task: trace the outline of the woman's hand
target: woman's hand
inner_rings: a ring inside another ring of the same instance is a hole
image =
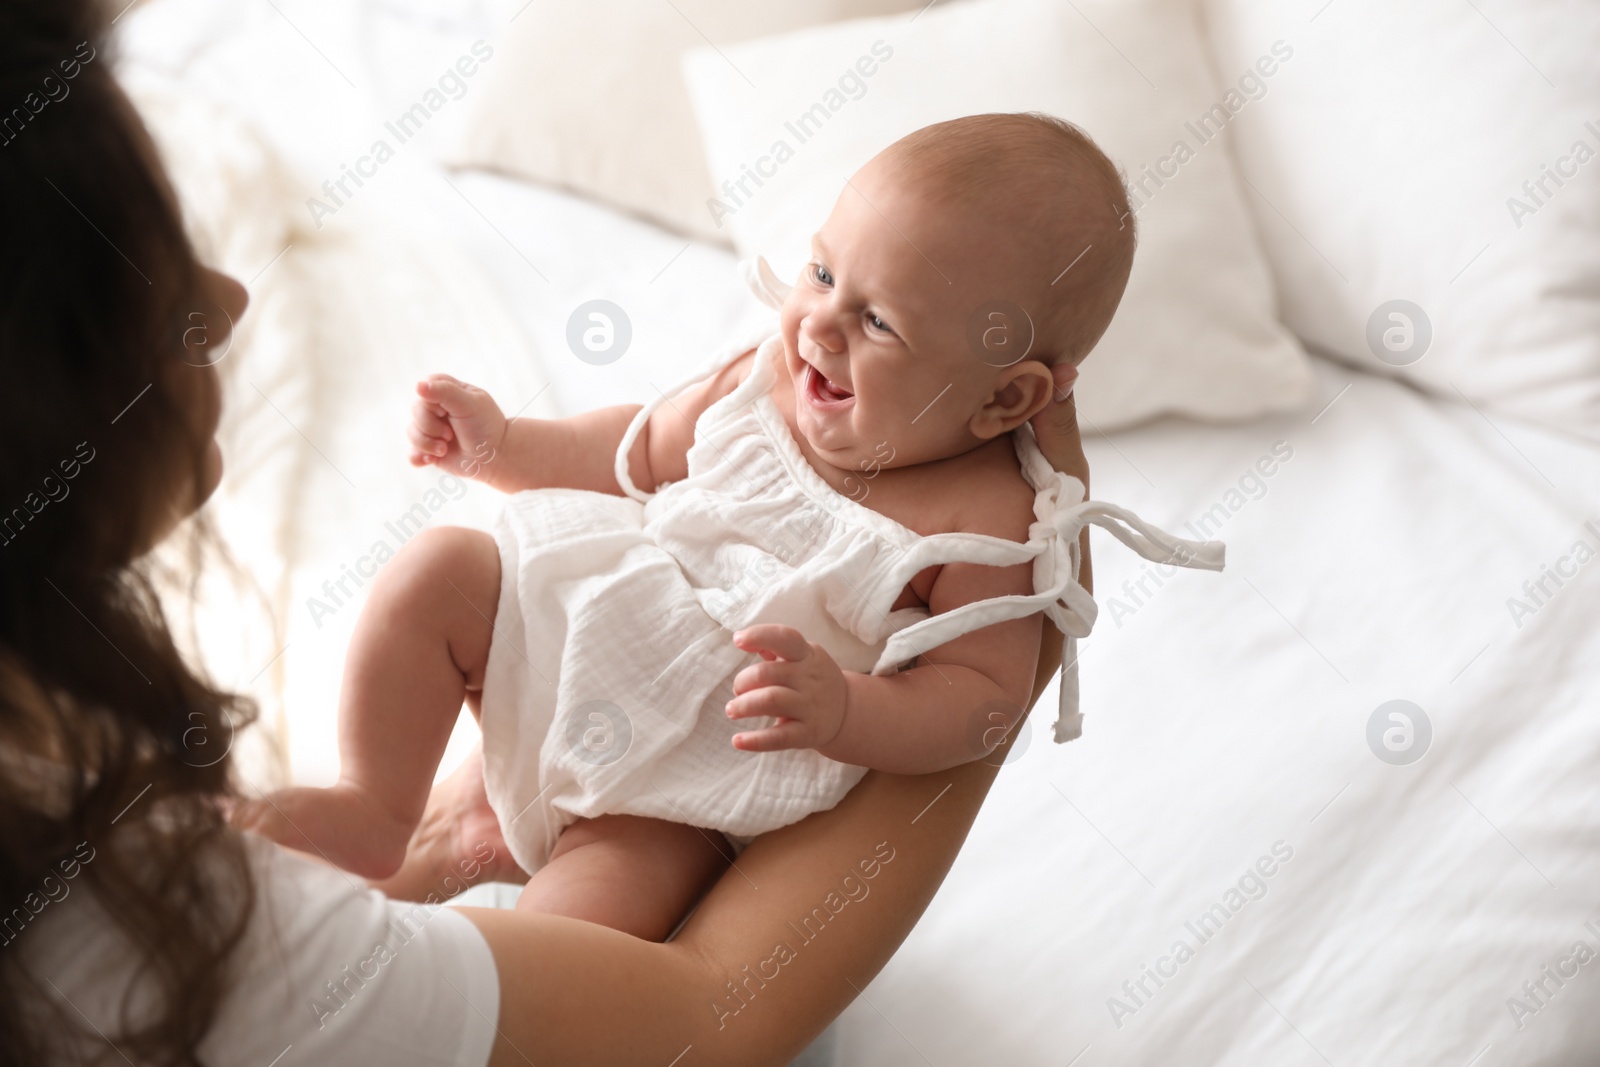
[[[386,881],[371,884],[394,899],[438,902],[455,895],[475,884],[497,881],[524,883],[529,878],[513,860],[498,821],[488,802],[483,779],[481,746],[475,748],[458,769],[432,789],[424,814],[410,841],[401,870]]]
[[[1079,369],[1072,365],[1063,364],[1053,367],[1055,389],[1052,401],[1030,420],[1039,446],[1045,457],[1055,469],[1079,478],[1087,489],[1089,482],[1088,463],[1083,451],[1077,417],[1074,391]]]
[[[1084,483],[1086,496],[1090,487],[1088,463],[1083,450],[1073,391],[1078,373],[1076,366],[1062,364],[1053,368],[1055,387],[1053,401],[1038,413],[1031,421],[1041,452],[1055,469],[1074,476]],[[1035,701],[1059,668],[1062,642],[1060,632],[1046,619],[1044,626],[1044,636],[1033,695]],[[1080,541],[1081,557],[1080,584],[1092,594],[1093,590],[1088,528],[1084,528]]]

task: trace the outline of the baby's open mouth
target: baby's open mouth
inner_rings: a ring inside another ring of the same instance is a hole
[[[824,376],[811,363],[806,363],[805,381],[804,386],[808,399],[817,406],[826,407],[841,405],[854,398],[854,393],[836,384]]]

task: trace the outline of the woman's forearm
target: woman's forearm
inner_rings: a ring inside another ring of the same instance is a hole
[[[959,851],[1001,761],[969,763],[937,774],[909,778],[872,772],[837,806],[755,840],[707,896],[673,942],[653,945],[598,926],[548,916],[466,909],[493,949],[501,977],[500,1045],[492,1064],[612,1064],[666,1064],[688,1049],[680,1064],[741,1066],[788,1063],[870,982],[916,924]]]
[[[1002,761],[974,762],[934,774],[908,777],[871,772],[838,807],[757,839],[704,899],[671,946],[693,954],[698,1031],[707,1051],[719,1049],[712,1063],[789,1063],[876,975],[917,923],[957,856]]]

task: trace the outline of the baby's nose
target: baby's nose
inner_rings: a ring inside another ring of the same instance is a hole
[[[830,353],[836,353],[843,350],[845,343],[843,332],[833,320],[832,316],[825,314],[812,314],[802,321],[802,332],[806,339],[818,347]]]

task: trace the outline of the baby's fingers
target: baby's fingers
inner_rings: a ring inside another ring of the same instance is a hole
[[[800,632],[793,627],[777,624],[758,624],[735,633],[732,638],[736,647],[748,652],[757,652],[767,659],[779,658],[790,661],[799,661],[811,654],[810,644]]]
[[[463,417],[478,413],[486,403],[493,403],[486,392],[476,387],[459,381],[447,375],[436,374],[418,383],[416,390],[423,401],[438,406],[449,417]]]
[[[407,427],[407,437],[413,448],[415,454],[433,457],[443,457],[448,453],[449,447],[446,440],[435,436],[430,436],[413,423]]]
[[[778,686],[766,686],[747,691],[726,703],[725,710],[730,719],[770,716],[775,717],[791,716],[796,709],[798,694],[793,690]]]
[[[783,687],[794,688],[800,668],[795,664],[782,660],[764,660],[745,667],[734,677],[733,690],[735,694],[741,695],[767,687]]]
[[[467,387],[467,384],[447,374],[435,373],[417,381],[414,391],[427,403],[444,411],[436,398],[439,393],[452,387]]]
[[[741,751],[760,752],[809,748],[806,727],[802,723],[791,721],[770,728],[736,734],[732,739],[733,746]]]
[[[440,405],[419,399],[412,407],[412,424],[428,436],[450,440],[454,435],[444,408]]]

